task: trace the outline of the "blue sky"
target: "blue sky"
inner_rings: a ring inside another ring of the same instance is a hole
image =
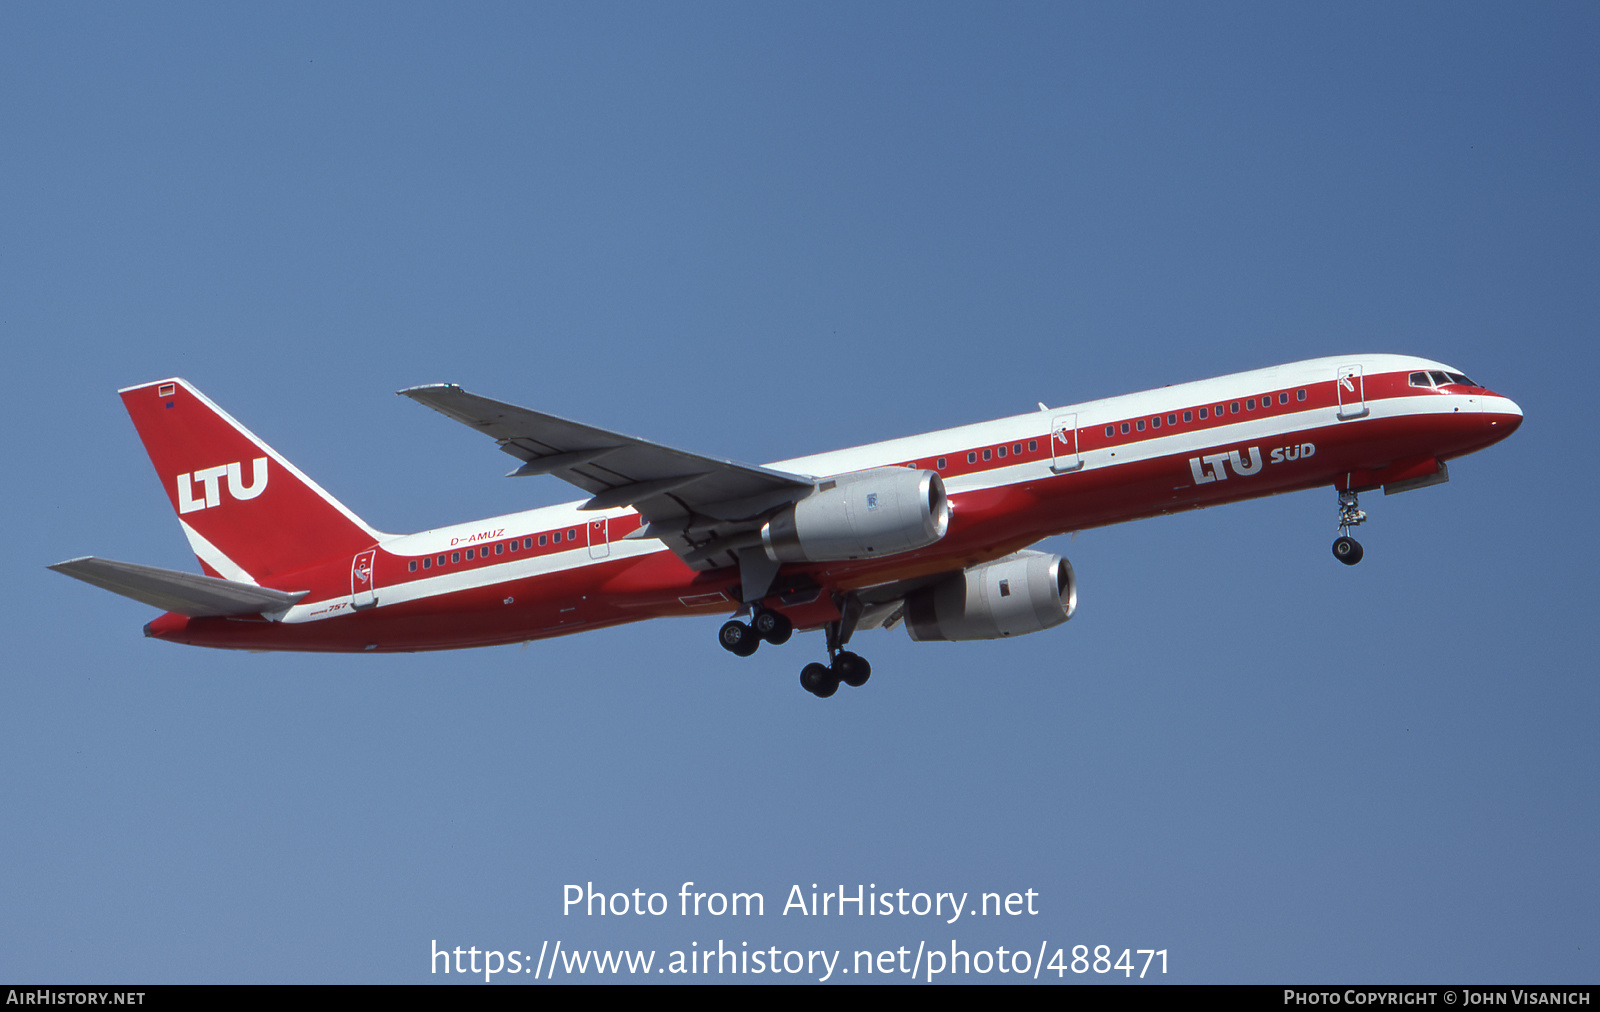
[[[1591,395],[1599,314],[1596,10],[1586,5],[1225,5],[638,5],[555,7],[11,5],[0,15],[0,313],[13,388],[5,400],[5,669],[0,698],[0,977],[42,981],[428,981],[429,941],[484,949],[758,947],[788,949],[1091,946],[1168,949],[1172,981],[1594,982],[1597,975],[1595,552]],[[378,528],[404,532],[574,498],[553,478],[511,482],[492,443],[391,393],[435,381],[719,456],[760,462],[1313,356],[1369,350],[1442,359],[1521,403],[1528,420],[1511,440],[1452,466],[1449,485],[1367,501],[1366,561],[1349,571],[1332,560],[1333,491],[1308,492],[1052,540],[1081,579],[1076,619],[1014,643],[912,644],[901,631],[863,636],[873,682],[819,702],[796,684],[819,635],[738,660],[716,647],[716,620],[663,621],[510,648],[396,657],[233,655],[144,641],[150,609],[45,571],[81,553],[191,570],[195,564],[114,390],[171,374],[189,379]],[[776,912],[793,884],[968,892],[1037,890],[1040,915],[945,925],[916,918],[806,920]],[[564,884],[675,894],[686,881],[768,897],[762,919],[562,917]]]

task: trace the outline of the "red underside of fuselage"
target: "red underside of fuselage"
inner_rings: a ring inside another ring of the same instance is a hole
[[[1265,466],[1257,473],[1196,485],[1189,461],[1195,456],[1241,448],[1239,440],[1166,456],[1105,465],[994,488],[950,493],[951,519],[947,536],[929,548],[888,558],[784,567],[784,574],[805,574],[824,588],[849,590],[951,571],[1005,556],[1052,535],[1313,487],[1381,484],[1383,469],[1420,460],[1447,460],[1481,449],[1509,436],[1522,421],[1519,415],[1463,412],[1360,419],[1283,433],[1251,442],[1267,454],[1272,447],[1313,443],[1314,455]],[[223,648],[331,652],[401,652],[504,644],[561,635],[654,617],[726,614],[739,606],[730,591],[740,580],[735,568],[697,574],[666,549],[648,556],[597,560],[569,570],[364,610],[321,621],[297,622],[164,615],[146,626],[147,635],[170,641]],[[791,607],[768,601],[804,629],[838,617],[827,593],[814,603]],[[686,606],[681,599],[721,592],[726,598],[701,607]]]

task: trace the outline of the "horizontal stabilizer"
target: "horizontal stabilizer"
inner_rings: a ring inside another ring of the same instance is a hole
[[[196,618],[255,615],[285,611],[306,596],[308,591],[286,592],[231,580],[93,557],[82,557],[47,567],[63,574],[164,610]]]

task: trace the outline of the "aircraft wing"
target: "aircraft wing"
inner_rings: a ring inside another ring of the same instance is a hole
[[[47,567],[52,570],[164,610],[192,617],[241,616],[284,612],[307,595],[307,591],[287,592],[220,578],[92,557],[82,557]]]
[[[595,510],[632,505],[648,523],[646,535],[662,539],[693,568],[706,569],[738,563],[738,550],[758,546],[760,526],[772,511],[810,494],[815,482],[809,477],[697,454],[475,395],[451,383],[407,388],[397,392],[493,437],[503,451],[524,462],[510,476],[553,474],[592,495],[581,509]]]

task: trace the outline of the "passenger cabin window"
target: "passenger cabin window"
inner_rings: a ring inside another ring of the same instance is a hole
[[[1173,426],[1177,424],[1177,417],[1175,413],[1167,415],[1167,423],[1169,426]]]
[[[533,546],[533,540],[531,536],[523,539],[523,548],[530,550]],[[541,536],[540,541],[541,546],[544,542]]]
[[[1297,390],[1297,399],[1304,402],[1307,398],[1307,392],[1304,388]]]
[[[942,472],[947,466],[947,458],[942,457],[938,458],[936,468]]]
[[[1000,458],[1004,458],[1007,454],[1007,447],[1003,446],[999,446],[997,452],[997,453]]]
[[[427,569],[431,568],[432,561],[431,557],[425,557],[422,561],[422,568],[426,570]]]
[[[547,535],[541,534],[538,538],[538,543],[540,547],[544,547],[547,543]]]
[[[1122,422],[1120,426],[1120,432],[1124,435],[1128,434],[1130,430],[1130,426],[1128,422]]]
[[[451,563],[460,563],[460,552],[454,552],[450,554],[450,559]]]
[[[1146,427],[1145,420],[1141,419],[1136,422],[1136,427],[1138,431],[1143,432]]]
[[[1246,410],[1252,411],[1255,410],[1256,404],[1254,397],[1246,400]]]
[[[1161,418],[1157,416],[1151,419],[1152,428],[1156,429],[1161,427]]]
[[[498,543],[495,547],[495,554],[499,555],[505,552],[505,543]],[[515,546],[515,541],[511,543]]]
[[[1192,411],[1187,410],[1183,412],[1183,420],[1185,423],[1189,423],[1193,421]]]
[[[411,572],[416,572],[418,568],[418,561],[413,560],[408,563],[408,570]]]
[[[1288,401],[1288,392],[1282,392],[1278,394],[1278,401],[1280,405],[1287,405]]]
[[[1114,436],[1115,432],[1115,426],[1109,424],[1105,429],[1105,436],[1109,438]]]
[[[1230,409],[1232,413],[1239,413],[1240,409],[1240,402],[1231,402]]]

